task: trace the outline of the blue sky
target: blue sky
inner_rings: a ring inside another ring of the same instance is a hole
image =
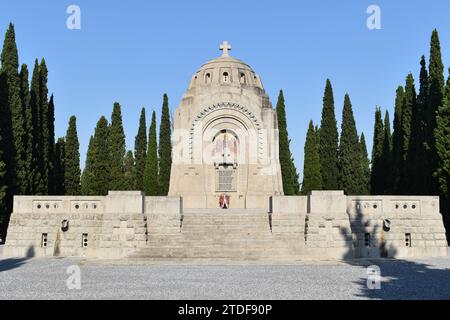
[[[20,62],[32,66],[35,58],[45,57],[49,70],[49,91],[55,95],[57,137],[65,135],[70,115],[77,115],[83,167],[88,141],[101,114],[110,117],[114,100],[121,103],[128,149],[133,149],[140,109],[145,105],[149,123],[150,109],[160,111],[163,93],[167,92],[172,112],[177,107],[193,73],[206,61],[220,55],[218,48],[223,39],[232,43],[231,55],[244,60],[260,75],[274,106],[280,88],[285,92],[289,134],[292,141],[291,146],[298,168],[303,172],[303,146],[309,120],[319,124],[325,80],[330,77],[334,89],[338,127],[340,123],[344,94],[348,91],[352,101],[358,132],[364,131],[371,153],[374,110],[377,105],[391,112],[391,120],[396,87],[404,82],[407,73],[413,72],[417,85],[420,55],[425,54],[428,60],[430,35],[434,27],[439,30],[445,68],[449,67],[450,41],[450,2],[446,0],[419,1],[415,0],[282,1],[205,0],[187,1],[123,1],[47,0],[37,1],[13,0],[0,10],[0,32],[2,37],[10,21],[15,24]],[[66,26],[67,6],[77,4],[81,10],[81,30],[69,30]],[[367,6],[377,4],[381,10],[381,30],[369,30],[366,26]]]

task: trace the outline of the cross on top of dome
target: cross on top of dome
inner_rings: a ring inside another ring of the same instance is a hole
[[[221,45],[220,46],[220,50],[224,51],[223,52],[222,57],[229,57],[229,55],[228,51],[231,50],[231,46],[227,41],[223,41]]]

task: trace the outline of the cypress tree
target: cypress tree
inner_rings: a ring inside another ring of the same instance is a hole
[[[445,83],[444,74],[444,67],[442,61],[440,43],[438,32],[435,28],[432,33],[430,46],[429,75],[428,109],[427,116],[427,164],[428,172],[431,173],[435,172],[437,168],[438,157],[436,151],[435,130],[437,126],[436,120],[436,116],[439,106],[442,106],[444,95],[444,87]],[[429,194],[435,194],[438,188],[435,180],[431,178],[427,187]]]
[[[363,174],[362,181],[362,185],[361,194],[364,195],[368,195],[370,192],[370,178],[371,174],[370,163],[368,156],[368,153],[366,145],[364,133],[362,133],[360,139],[359,144],[360,146],[361,164]]]
[[[57,194],[58,191],[55,189],[56,185],[54,179],[55,156],[55,126],[54,128],[55,115],[54,98],[52,93],[48,105],[47,121],[48,133],[47,145],[48,151],[48,186],[49,194]]]
[[[109,128],[109,132],[108,137],[109,141],[108,144],[110,148],[110,177],[109,190],[123,190],[125,186],[124,167],[124,159],[126,150],[125,147],[125,136],[122,121],[121,108],[119,103],[115,102],[111,118],[111,124]]]
[[[383,194],[388,194],[391,192],[390,177],[390,173],[392,169],[392,137],[390,125],[390,120],[389,113],[386,109],[384,123],[384,134],[383,145],[382,158],[380,162],[383,174],[382,183],[382,188]]]
[[[443,214],[443,218],[447,232],[447,239],[450,239],[450,162],[450,75],[449,75],[445,92],[444,100],[442,104],[439,108],[436,120],[437,126],[435,130],[435,134],[437,161],[437,168],[433,176],[436,178],[439,190],[440,197],[441,211]]]
[[[153,110],[151,124],[149,130],[149,134],[146,162],[144,173],[144,188],[146,196],[155,196],[159,194],[158,189],[158,159],[156,133],[156,114]]]
[[[24,117],[22,104],[20,96],[21,92],[21,85],[18,70],[19,65],[17,48],[15,38],[14,26],[10,23],[5,35],[1,57],[2,66],[1,69],[1,81],[3,82],[1,95],[2,113],[2,118],[4,118],[2,125],[3,133],[4,153],[6,169],[6,178],[10,187],[8,190],[11,196],[16,193],[25,194],[27,187],[27,174],[25,158],[26,146],[25,118]]]
[[[80,165],[79,142],[77,133],[76,122],[76,117],[72,115],[69,121],[69,126],[67,130],[65,145],[64,173],[65,195],[79,195],[81,190],[80,183]]]
[[[45,194],[45,190],[44,179],[42,175],[41,165],[42,153],[41,127],[40,114],[40,91],[41,93],[40,84],[40,68],[37,58],[34,65],[31,83],[30,96],[31,123],[31,127],[29,130],[29,139],[28,144],[31,145],[32,150],[32,154],[29,174],[31,185],[30,189],[32,194],[41,195]]]
[[[147,134],[146,117],[145,108],[142,108],[139,123],[139,127],[138,132],[135,138],[135,186],[136,190],[144,190],[144,174],[146,158],[147,150]]]
[[[401,125],[402,139],[401,137],[402,145],[401,172],[399,188],[399,193],[407,193],[409,188],[410,180],[410,176],[415,173],[408,172],[408,152],[410,144],[411,129],[412,123],[412,114],[413,110],[416,106],[416,93],[414,83],[413,74],[409,73],[406,79],[405,92],[402,109],[402,120]]]
[[[408,173],[408,190],[407,188],[408,194],[426,194],[426,186],[431,184],[431,172],[426,164],[426,151],[425,146],[427,145],[426,136],[428,97],[428,72],[426,66],[425,57],[422,55],[420,63],[421,64],[420,77],[420,88],[416,103],[412,111],[411,129],[406,167]]]
[[[65,154],[65,140],[63,137],[59,137],[55,145],[54,152],[55,153],[54,158],[54,172],[53,177],[54,185],[53,189],[55,195],[64,195],[65,193]]]
[[[319,150],[319,145],[320,147],[320,129],[318,125],[315,125],[314,129],[316,137],[316,142],[318,150]],[[320,155],[320,151],[319,151],[319,155]]]
[[[393,125],[393,134],[392,141],[393,139],[392,162],[392,167],[390,171],[389,186],[390,184],[390,191],[395,194],[398,194],[400,180],[402,161],[402,130],[401,126],[402,120],[402,112],[404,96],[404,89],[401,85],[396,89],[395,109]]]
[[[319,149],[317,138],[318,135],[316,134],[314,126],[312,119],[309,123],[304,149],[304,162],[303,181],[302,186],[301,193],[305,195],[310,191],[315,190],[322,190],[322,182],[320,166]]]
[[[352,195],[359,194],[363,191],[362,184],[363,175],[361,163],[361,150],[359,144],[359,139],[353,114],[351,102],[348,94],[345,94],[342,119],[340,143],[339,148],[339,181],[340,189],[343,189],[347,195]]]
[[[135,163],[133,155],[133,153],[130,149],[126,154],[124,162],[124,190],[133,190],[135,186]]]
[[[39,167],[42,178],[44,183],[43,190],[44,194],[48,194],[49,192],[48,186],[49,180],[50,160],[49,157],[49,142],[48,103],[48,90],[47,86],[48,78],[48,72],[44,57],[42,58],[39,67],[40,100],[39,110],[40,132],[40,143],[41,155],[39,159]]]
[[[383,154],[384,134],[384,127],[381,113],[381,109],[377,107],[375,114],[374,137],[373,143],[372,154],[371,187],[371,195],[378,195],[383,194],[383,182],[384,176],[382,158]]]
[[[319,152],[323,190],[334,190],[338,189],[338,178],[339,174],[338,163],[338,135],[336,118],[335,116],[333,92],[331,83],[329,79],[327,79],[323,100],[323,106],[321,124],[319,132],[320,132]]]
[[[296,195],[300,194],[300,189],[299,176],[298,172],[296,168],[295,161],[292,154],[291,155],[291,161],[293,177],[293,194]]]
[[[94,145],[94,138],[95,137],[91,136],[89,142],[87,154],[85,162],[85,166],[81,177],[81,191],[82,195],[95,195],[95,192],[93,188],[93,181],[94,179],[93,172],[94,152],[95,154]]]
[[[4,238],[3,237],[3,233],[4,235],[6,233],[7,223],[7,215],[8,215],[6,199],[7,183],[5,180],[5,164],[3,160],[3,152],[1,148],[0,149],[0,237]],[[0,134],[0,143],[2,142],[2,138]]]
[[[25,190],[24,194],[31,194],[33,185],[32,183],[33,179],[32,173],[33,157],[33,129],[31,108],[30,101],[30,91],[28,79],[29,77],[29,73],[27,65],[23,64],[19,75],[20,77],[20,87],[22,106],[22,112],[25,122],[24,126],[25,130],[24,143],[25,141],[25,150],[24,159],[25,163],[26,179]]]
[[[110,168],[111,163],[110,158],[110,149],[108,145],[109,140],[108,135],[109,130],[108,126],[108,122],[103,115],[98,122],[96,127],[94,136],[93,141],[93,149],[92,174],[93,178],[91,182],[91,192],[96,195],[107,195],[110,184],[111,169]]]
[[[284,91],[280,90],[276,107],[277,120],[278,124],[279,140],[279,156],[283,186],[283,190],[285,195],[294,195],[294,183],[293,168],[291,160],[291,154],[289,148],[289,141],[287,129],[287,124],[285,108],[285,102],[283,92]]]
[[[163,102],[161,116],[161,120],[159,134],[159,180],[159,194],[164,196],[168,194],[169,189],[172,159],[171,129],[170,114],[167,94],[164,94],[163,98]]]

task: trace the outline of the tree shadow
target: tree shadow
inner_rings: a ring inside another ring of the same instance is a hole
[[[26,255],[25,257],[19,258],[14,258],[0,259],[0,272],[7,271],[13,269],[18,268],[26,263],[27,261],[35,256],[35,251],[33,246],[30,246],[27,250]]]
[[[350,223],[350,230],[346,227],[340,227],[340,235],[346,240],[347,246],[347,251],[343,254],[342,259],[347,262],[352,263],[353,259],[368,258],[383,258],[394,257],[397,253],[396,248],[391,245],[387,246],[386,240],[384,238],[384,232],[389,232],[378,224],[376,224],[371,227],[371,223],[370,219],[365,219],[361,207],[356,208],[356,213],[353,217],[348,213],[347,213]],[[384,229],[380,232],[380,228]],[[380,238],[376,236],[380,234]]]
[[[381,227],[385,232],[384,225],[374,225],[370,230],[370,222],[364,219],[362,210],[356,210],[356,214],[351,220],[351,232],[353,236],[353,242],[349,242],[347,253],[343,257],[345,263],[353,266],[357,266],[364,270],[364,276],[353,282],[358,285],[359,293],[355,296],[364,298],[389,300],[444,299],[450,299],[450,270],[447,258],[427,258],[427,261],[433,261],[436,265],[428,264],[417,259],[413,260],[397,259],[394,258],[398,251],[393,245],[387,246],[383,238],[381,239],[369,239],[369,245],[366,249],[363,246],[366,239],[362,239],[361,234],[365,234],[377,235]],[[368,281],[370,273],[367,272],[367,266],[378,266],[380,273],[380,289],[371,289]],[[347,228],[341,228],[341,235],[348,235],[349,231]],[[438,267],[440,262],[445,262],[445,266]],[[359,233],[359,237],[354,235]],[[375,250],[370,253],[370,249]]]
[[[357,296],[373,299],[397,300],[436,299],[450,299],[450,268],[436,268],[436,266],[416,261],[396,260],[389,260],[382,259],[371,262],[376,265],[380,268],[381,282],[380,289],[370,289],[367,283],[367,278],[363,277],[353,283],[358,284],[360,292]]]

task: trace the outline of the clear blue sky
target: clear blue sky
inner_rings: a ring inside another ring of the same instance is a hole
[[[20,62],[32,66],[35,58],[45,57],[49,70],[49,91],[55,95],[57,137],[65,135],[70,114],[77,116],[83,168],[88,141],[100,116],[110,117],[114,100],[121,102],[128,149],[133,149],[140,109],[144,105],[148,111],[155,109],[160,112],[163,92],[168,93],[172,112],[177,107],[192,75],[203,62],[220,55],[218,48],[221,41],[228,40],[233,48],[231,54],[246,61],[261,77],[266,90],[275,106],[279,88],[285,90],[289,134],[292,141],[291,147],[299,169],[303,172],[303,145],[309,120],[320,122],[323,92],[326,78],[330,78],[334,88],[337,120],[339,127],[345,91],[350,94],[359,133],[364,130],[371,153],[374,111],[377,104],[392,113],[396,86],[403,84],[406,74],[412,71],[417,81],[420,56],[425,53],[428,61],[430,36],[433,28],[439,29],[445,67],[450,66],[450,0],[420,1],[416,0],[290,1],[237,1],[233,0],[157,1],[44,0],[38,1],[13,0],[0,10],[0,30],[2,37],[10,20],[15,24]],[[382,30],[370,30],[366,27],[367,7],[373,3],[381,7]],[[66,29],[66,7],[76,3],[81,9],[81,30]]]

